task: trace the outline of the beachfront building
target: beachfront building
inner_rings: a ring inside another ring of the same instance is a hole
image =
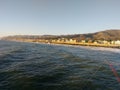
[[[120,45],[120,40],[116,40],[118,41],[111,41],[111,44]]]
[[[69,43],[76,43],[76,41],[77,40],[73,39],[68,40],[71,42]]]
[[[115,41],[112,41],[109,43],[114,44],[115,44]]]
[[[59,42],[62,40],[58,39],[55,41],[59,43]]]
[[[73,39],[61,38],[63,39],[59,39],[56,41],[63,43],[76,43],[76,41],[77,40]]]
[[[118,40],[116,41],[115,42],[116,45],[120,45],[120,40]]]
[[[69,39],[65,39],[65,42],[68,43],[69,43]]]
[[[93,43],[98,44],[110,44],[110,42],[106,40],[97,40]]]
[[[55,38],[54,40],[51,40],[51,42],[56,42]]]
[[[104,40],[103,43],[104,44],[110,44],[108,41]]]
[[[92,42],[95,44],[98,44],[98,42],[96,41]]]
[[[81,40],[81,43],[85,43],[86,41],[85,40]]]

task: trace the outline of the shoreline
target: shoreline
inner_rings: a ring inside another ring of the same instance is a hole
[[[42,44],[46,44],[50,45],[48,44],[52,45],[50,44],[55,45],[61,45],[74,46],[83,46],[88,47],[86,46],[93,47],[98,47],[111,48],[115,48],[120,49],[120,45],[116,45],[106,44],[101,44],[87,43],[64,43],[60,42],[62,43],[52,42],[51,43],[45,42],[37,42],[27,41],[13,40],[5,40],[3,41],[8,41],[21,42],[31,43]]]

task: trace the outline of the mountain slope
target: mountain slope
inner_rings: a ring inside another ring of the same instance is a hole
[[[56,35],[42,35],[44,36],[38,35],[21,35],[11,36],[5,37],[2,39],[8,39],[6,40],[15,39],[55,39],[62,38],[66,38],[71,39],[69,38],[74,39],[75,39],[79,41],[80,40],[120,40],[120,30],[105,30],[107,31],[102,31],[94,33],[85,34],[81,34],[69,35],[58,35],[60,36]]]
[[[120,30],[105,30],[107,31],[103,31],[92,34],[92,35],[94,39],[98,39],[111,40],[115,40],[119,39],[120,41]]]

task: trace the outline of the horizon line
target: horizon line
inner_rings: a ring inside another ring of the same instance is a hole
[[[56,36],[68,35],[72,35],[85,34],[90,34],[104,31],[110,31],[111,30],[116,31],[116,30],[120,31],[120,29],[105,29],[107,30],[103,30],[94,32],[83,33],[79,33],[67,34],[15,34],[11,35],[13,34],[7,35],[3,35],[1,36],[0,34],[0,38],[11,36],[43,36],[47,35]]]

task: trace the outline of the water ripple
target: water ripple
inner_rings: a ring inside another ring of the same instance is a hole
[[[109,60],[114,66],[118,73],[119,75],[120,73],[120,63],[119,59],[120,57],[120,53],[114,52],[110,50],[105,50],[98,48],[76,47],[72,46],[72,47],[53,45],[41,44],[37,44],[10,42],[0,41],[0,90],[67,90],[65,89],[72,90],[119,90],[119,84],[116,79],[109,67],[109,65],[105,63],[105,60]]]

